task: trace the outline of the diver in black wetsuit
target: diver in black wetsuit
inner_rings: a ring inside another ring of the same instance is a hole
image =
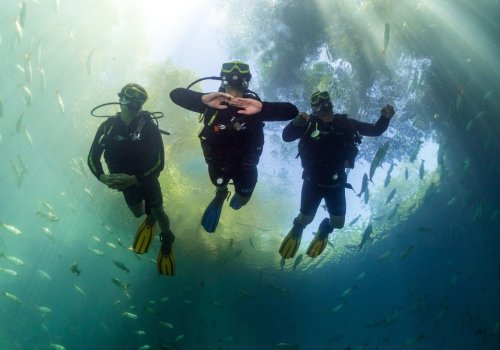
[[[230,202],[230,206],[236,210],[247,204],[254,190],[258,175],[257,166],[262,152],[264,141],[263,127],[265,121],[281,121],[294,119],[298,112],[297,108],[291,103],[261,102],[257,94],[248,89],[251,75],[248,64],[238,61],[223,63],[220,76],[222,80],[221,89],[217,92],[205,94],[182,88],[173,89],[170,94],[171,100],[178,105],[192,111],[202,113],[204,126],[199,135],[211,182],[216,186],[216,193],[214,198],[205,210],[201,224],[207,232],[215,232],[220,216],[223,203],[228,194],[227,186],[229,181],[234,180],[235,193]]]
[[[355,159],[358,152],[357,146],[361,143],[361,136],[379,136],[388,128],[389,122],[395,113],[393,106],[387,104],[381,111],[381,115],[375,124],[367,123],[348,118],[346,114],[335,114],[328,92],[315,92],[311,98],[311,106],[314,114],[309,115],[303,112],[298,115],[284,128],[282,136],[284,141],[289,142],[299,139],[299,153],[303,170],[303,185],[301,195],[301,202],[300,213],[294,220],[292,228],[281,244],[279,251],[282,257],[286,259],[294,257],[299,247],[303,229],[313,220],[320,202],[324,199],[330,216],[322,221],[314,238],[307,250],[307,255],[314,258],[322,253],[327,243],[328,235],[333,232],[334,228],[340,229],[344,226],[346,210],[345,188],[352,188],[347,182],[346,168],[353,168]]]
[[[174,275],[174,260],[172,246],[175,237],[170,228],[170,221],[163,208],[163,201],[161,189],[158,178],[164,167],[164,150],[161,135],[158,127],[152,119],[150,113],[141,109],[148,97],[147,93],[143,87],[137,84],[126,84],[119,93],[121,112],[103,122],[98,129],[91,147],[88,158],[89,168],[99,181],[111,188],[122,192],[128,206],[135,216],[139,217],[146,213],[146,218],[137,231],[132,248],[136,253],[141,254],[147,252],[155,231],[155,222],[158,221],[161,231],[160,238],[162,243],[158,256],[158,269],[160,274]],[[103,153],[110,174],[105,174],[101,162],[101,157]]]

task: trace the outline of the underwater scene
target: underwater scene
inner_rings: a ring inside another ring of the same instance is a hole
[[[500,135],[500,0],[179,0],[3,0],[0,16],[0,350],[49,349],[287,350],[500,349],[500,144],[495,135]],[[170,99],[170,91],[182,87],[205,93],[218,91],[222,63],[238,60],[249,64],[252,77],[248,87],[267,102],[290,102],[302,112],[311,113],[310,98],[315,91],[329,91],[334,111],[367,123],[375,123],[387,103],[396,110],[385,133],[377,137],[363,137],[345,192],[347,204],[344,228],[332,230],[322,254],[311,259],[307,251],[323,219],[330,217],[323,201],[311,223],[303,230],[301,244],[293,258],[283,259],[278,249],[299,215],[303,179],[297,141],[284,143],[281,133],[289,121],[265,122],[263,151],[258,164],[258,181],[249,203],[236,211],[225,201],[215,233],[208,233],[199,222],[215,193],[198,135],[202,126],[199,114],[180,107]],[[126,204],[122,193],[101,184],[88,167],[87,158],[99,125],[119,111],[117,93],[128,83],[141,84],[149,96],[142,109],[158,113],[166,164],[159,178],[171,230],[175,235],[175,276],[159,275],[156,264],[161,242],[156,233],[146,254],[135,254],[131,247],[144,217],[135,217]]]

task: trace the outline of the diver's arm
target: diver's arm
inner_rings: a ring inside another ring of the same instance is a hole
[[[298,115],[299,112],[296,106],[291,103],[285,102],[262,102],[262,109],[261,114],[264,121],[286,121],[291,120]]]
[[[307,131],[309,124],[309,116],[305,113],[301,112],[283,129],[282,135],[282,139],[286,142],[291,142],[296,140],[303,136]]]
[[[88,157],[88,166],[90,170],[99,181],[102,181],[101,177],[104,173],[103,167],[101,161],[101,157],[104,151],[104,146],[101,142],[104,135],[105,127],[106,122],[100,125],[97,131],[89,152]]]
[[[202,113],[207,107],[202,101],[203,93],[198,92],[184,88],[176,88],[170,92],[170,97],[173,102],[181,107],[182,107],[191,111],[196,112]]]
[[[354,128],[358,131],[360,135],[367,136],[380,136],[384,132],[385,132],[388,127],[389,123],[389,119],[384,117],[380,117],[375,124],[368,123],[359,121],[352,119],[350,120],[353,122]]]
[[[352,120],[355,127],[360,134],[364,136],[379,136],[387,130],[390,120],[394,116],[395,112],[393,107],[389,104],[381,109],[381,114],[379,118],[375,124],[373,124],[362,122],[356,120]]]

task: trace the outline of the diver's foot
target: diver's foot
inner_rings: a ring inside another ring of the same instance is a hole
[[[231,208],[233,208],[235,210],[239,210],[242,206],[241,202],[238,195],[236,193],[231,199],[229,204]]]
[[[311,242],[306,252],[306,253],[309,257],[314,258],[320,255],[324,250],[328,242],[328,234],[325,236],[323,235],[324,238],[320,239],[317,234],[314,238],[312,242],[311,240]]]
[[[224,201],[227,197],[230,194],[226,187],[225,189],[218,189],[215,196],[206,209],[202,217],[201,224],[207,232],[212,233],[216,230],[220,217]]]
[[[162,232],[160,235],[161,246],[157,258],[157,269],[159,274],[164,275],[168,275],[173,276],[175,273],[175,261],[172,244],[176,238],[170,230],[166,233]]]
[[[154,236],[156,224],[155,226],[155,219],[150,225],[148,222],[148,216],[139,227],[134,238],[132,246],[133,251],[138,254],[143,254],[147,252]]]
[[[317,232],[313,240],[310,244],[306,252],[307,255],[312,258],[319,256],[325,249],[328,242],[328,235],[333,232],[333,227],[330,222],[330,218],[324,218],[320,224]]]
[[[279,252],[283,259],[290,259],[294,257],[298,250],[300,246],[301,238],[303,230],[302,226],[294,224],[292,228],[282,242],[281,247],[280,245]]]

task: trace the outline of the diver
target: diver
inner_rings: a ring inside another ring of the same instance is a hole
[[[154,236],[156,223],[158,221],[161,231],[160,235],[161,245],[157,258],[158,273],[165,275],[175,275],[175,261],[172,247],[175,237],[170,228],[170,221],[163,208],[163,200],[161,188],[158,178],[164,167],[164,148],[159,128],[152,118],[151,113],[142,110],[142,106],[148,98],[146,90],[140,85],[131,83],[124,86],[118,94],[119,98],[120,112],[110,117],[99,126],[88,156],[88,166],[97,179],[109,187],[122,192],[129,208],[136,218],[146,214],[146,218],[137,230],[132,247],[135,253],[140,254],[146,253]],[[110,174],[105,174],[101,162],[102,153]]]
[[[248,88],[251,77],[249,65],[240,61],[223,62],[220,74],[221,86],[218,92],[202,93],[183,88],[177,88],[171,91],[170,97],[173,102],[186,109],[202,114],[203,130],[198,134],[211,181],[216,188],[215,195],[202,216],[201,224],[207,232],[215,232],[218,224],[224,201],[229,196],[228,185],[229,181],[233,180],[235,193],[229,203],[230,207],[237,210],[248,203],[256,185],[258,174],[257,166],[263,149],[264,139],[263,127],[265,121],[283,121],[293,119],[298,113],[297,109],[292,103],[270,102],[262,102],[257,94]]]
[[[344,226],[346,210],[345,188],[353,188],[347,181],[346,169],[352,169],[358,152],[358,147],[361,142],[361,136],[379,136],[388,128],[389,122],[395,113],[393,106],[387,105],[381,109],[381,115],[375,124],[367,123],[348,118],[346,114],[338,114],[333,112],[333,105],[327,91],[317,91],[312,96],[310,102],[313,113],[309,115],[302,111],[283,130],[282,137],[285,142],[290,142],[299,139],[298,151],[303,169],[300,214],[293,220],[293,226],[279,248],[279,252],[283,258],[288,259],[294,257],[299,247],[303,230],[314,218],[321,200],[324,199],[330,217],[323,219],[315,236],[307,250],[307,255],[313,258],[321,254],[325,248],[328,240],[328,236],[335,228],[340,229]]]

